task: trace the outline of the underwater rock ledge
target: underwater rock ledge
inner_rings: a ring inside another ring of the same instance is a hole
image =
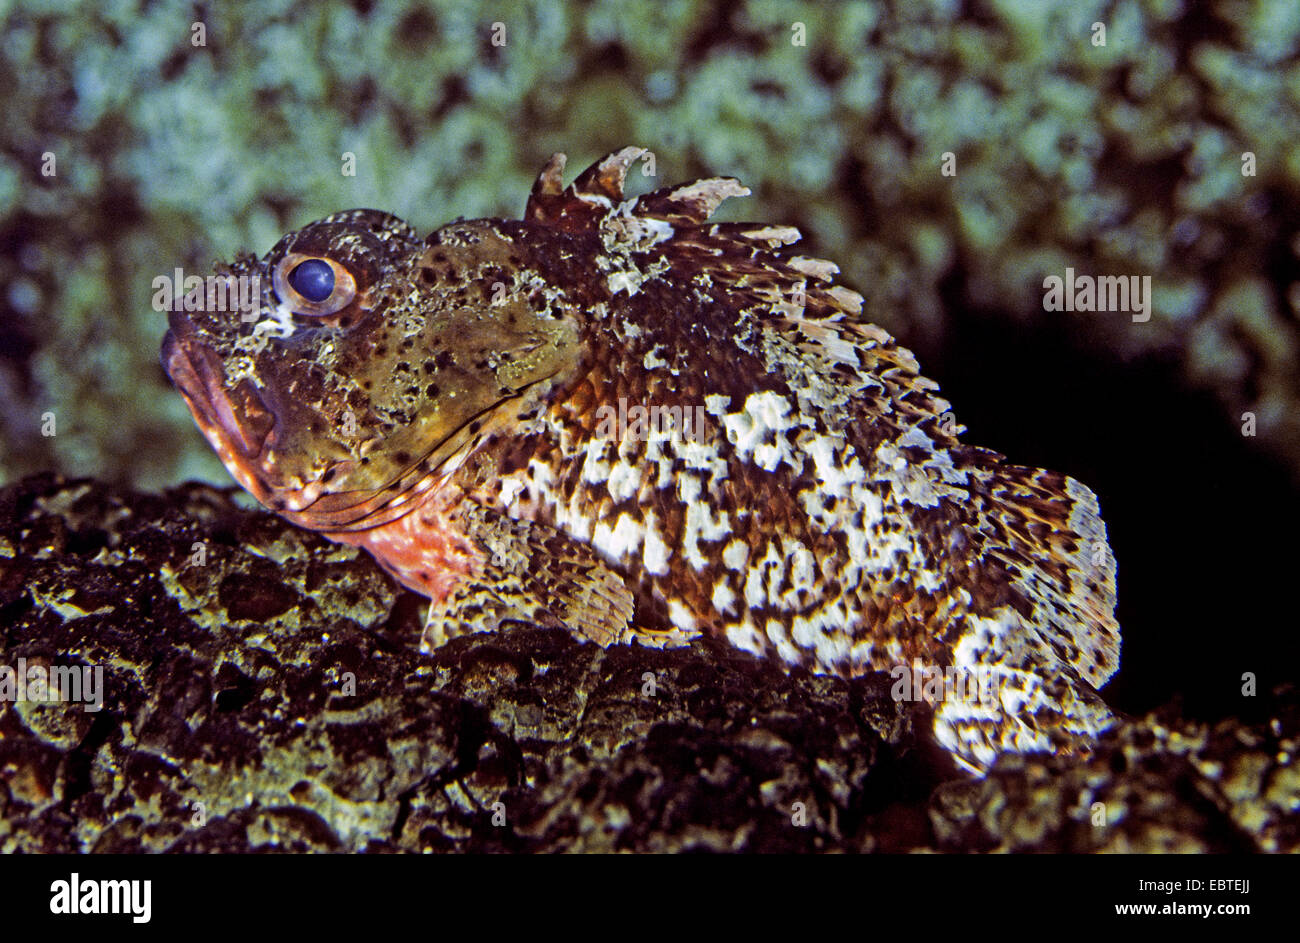
[[[44,473],[0,489],[0,666],[83,666],[102,670],[101,706],[0,699],[0,852],[523,851],[1290,850],[1300,846],[1300,774],[1293,758],[1300,744],[1300,700],[1293,689],[1279,692],[1260,723],[1226,721],[1212,730],[1163,714],[1124,724],[1104,740],[1094,758],[1004,757],[981,782],[962,779],[890,690],[888,674],[847,680],[784,670],[721,643],[703,642],[672,651],[582,645],[561,631],[530,627],[455,639],[432,657],[418,654],[419,598],[400,590],[366,555],[235,503],[232,490],[191,483],[156,496]]]

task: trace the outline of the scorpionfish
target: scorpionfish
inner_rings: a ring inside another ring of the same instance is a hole
[[[231,475],[266,507],[335,541],[363,547],[398,581],[430,599],[421,647],[514,621],[561,627],[593,643],[671,646],[710,634],[757,655],[840,676],[925,669],[972,672],[991,683],[977,698],[927,684],[913,697],[930,704],[935,738],[964,768],[984,772],[1000,751],[1083,751],[1115,719],[1096,691],[1119,666],[1114,564],[1094,492],[1064,474],[1009,463],[1000,454],[959,441],[963,430],[909,351],[863,315],[863,297],[835,283],[836,265],[795,251],[801,233],[789,226],[708,221],[723,199],[750,194],[734,177],[708,178],[625,199],[623,182],[642,149],[626,148],[605,157],[563,187],[564,154],[552,156],[533,188],[522,220],[458,220],[422,238],[393,214],[364,209],[337,213],[285,236],[262,260],[244,253],[215,277],[258,276],[261,287],[246,312],[172,310],[162,350],[164,367]]]

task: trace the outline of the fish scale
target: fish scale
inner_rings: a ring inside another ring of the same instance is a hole
[[[598,644],[680,645],[707,633],[762,657],[848,677],[875,670],[928,681],[908,697],[930,702],[936,739],[966,768],[983,772],[1001,750],[1083,751],[1114,719],[1096,691],[1119,666],[1114,564],[1093,492],[1066,475],[1012,464],[996,453],[960,442],[962,428],[910,353],[863,314],[863,297],[835,283],[836,265],[800,254],[793,227],[708,221],[722,200],[750,192],[732,178],[708,178],[625,200],[624,176],[644,151],[627,147],[595,163],[565,188],[563,155],[551,158],[532,190],[523,220],[459,220],[421,239],[397,217],[368,209],[336,214],[288,235],[262,259],[242,255],[218,274],[260,276],[266,286],[256,318],[200,310],[171,312],[162,361],[199,425],[234,477],[267,506],[298,524],[368,550],[396,579],[431,599],[423,645],[519,620],[561,627]],[[928,682],[945,671],[987,680],[979,696]],[[305,261],[322,294],[324,301],[298,296],[294,273]]]

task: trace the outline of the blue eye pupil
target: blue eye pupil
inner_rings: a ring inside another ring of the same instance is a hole
[[[289,275],[288,282],[300,295],[309,301],[316,303],[325,301],[333,292],[335,284],[334,274],[330,265],[320,260],[307,260],[296,266]]]

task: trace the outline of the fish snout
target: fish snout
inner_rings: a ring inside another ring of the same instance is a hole
[[[216,437],[242,459],[255,459],[260,455],[275,424],[275,416],[251,382],[244,378],[229,391],[226,387],[224,366],[219,355],[199,338],[191,321],[181,311],[169,314],[170,327],[163,339],[160,358],[164,369],[173,383],[185,398],[197,423],[209,438]]]

